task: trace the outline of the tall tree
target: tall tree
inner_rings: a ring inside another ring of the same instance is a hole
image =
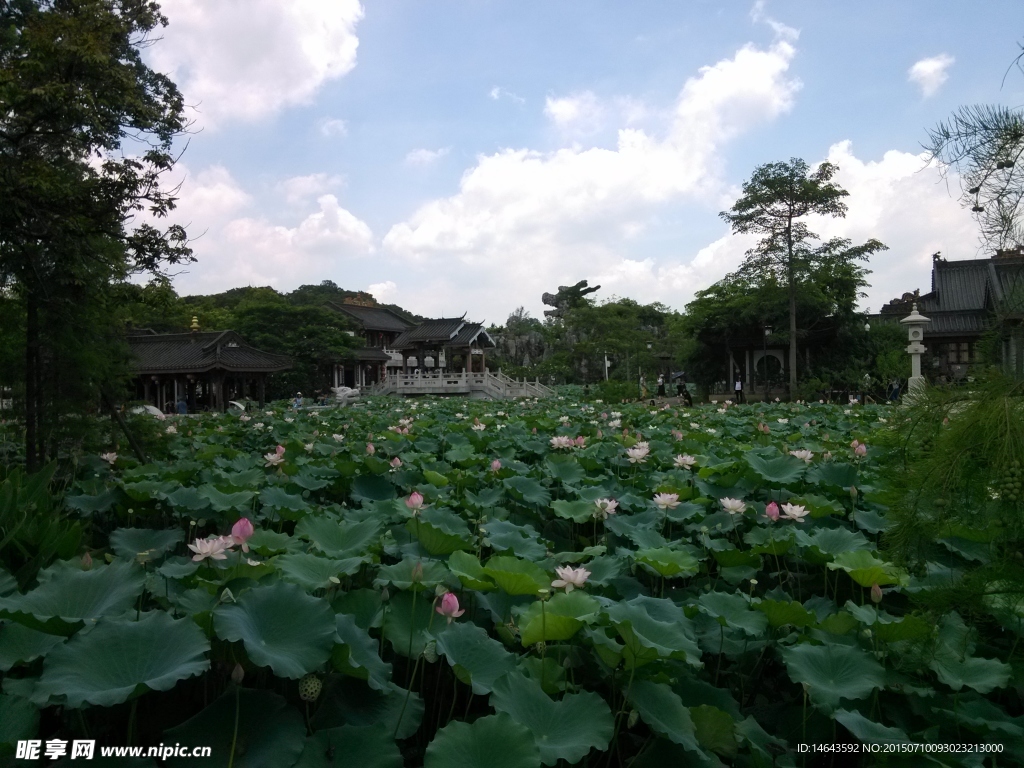
[[[0,3],[0,288],[22,308],[24,319],[24,384],[26,463],[33,470],[44,459],[49,383],[70,375],[101,389],[109,372],[61,370],[61,362],[83,345],[82,333],[94,331],[97,338],[111,339],[103,312],[89,311],[109,300],[111,287],[138,272],[158,272],[163,265],[191,259],[184,229],[175,225],[162,230],[137,218],[144,210],[154,223],[174,208],[174,195],[160,186],[161,176],[174,165],[173,141],[186,127],[182,98],[172,81],[145,65],[140,51],[151,43],[150,32],[167,23],[153,0],[5,0]]]
[[[721,212],[721,217],[730,223],[733,232],[759,234],[764,236],[756,247],[747,252],[741,272],[772,274],[788,287],[789,313],[789,384],[791,393],[795,390],[797,379],[797,296],[800,274],[805,271],[813,249],[811,244],[817,237],[802,220],[811,215],[844,217],[847,209],[843,199],[849,194],[831,180],[838,171],[837,165],[825,161],[812,171],[803,159],[794,158],[787,162],[767,163],[756,168],[749,180],[743,184],[742,194],[730,210]]]

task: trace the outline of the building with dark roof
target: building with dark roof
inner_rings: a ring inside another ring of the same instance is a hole
[[[159,334],[147,329],[131,333],[127,339],[132,355],[132,368],[135,375],[135,397],[166,411],[175,411],[179,402],[184,400],[190,412],[201,410],[224,410],[230,400],[254,399],[264,404],[266,376],[291,368],[291,360],[285,356],[265,352],[249,346],[236,331],[200,332],[197,318],[193,318],[193,332],[184,333]]]
[[[414,357],[413,367],[426,369],[443,368],[447,370],[482,373],[486,371],[486,350],[497,346],[482,324],[469,322],[463,316],[458,318],[443,318],[427,320],[401,334],[392,344],[393,348],[401,354],[403,371],[410,366],[410,357]],[[427,361],[437,361],[433,365]]]
[[[365,300],[350,298],[340,302],[327,302],[326,307],[343,315],[359,330],[352,335],[360,335],[364,341],[364,347],[353,350],[351,358],[335,365],[333,377],[335,387],[342,386],[358,388],[374,384],[382,380],[386,375],[388,367],[398,370],[403,365],[401,356],[392,350],[395,339],[414,326],[413,322],[393,311]]]
[[[1024,317],[1024,249],[999,250],[992,258],[950,261],[934,255],[930,292],[923,295],[916,291],[893,300],[882,308],[879,318],[885,320],[902,318],[910,313],[914,304],[931,321],[925,328],[923,341],[929,352],[924,359],[926,373],[935,379],[958,380],[968,375],[972,366],[980,362],[983,339],[991,339],[997,357],[1006,368],[1020,376],[1024,365],[1024,339],[1021,334]]]

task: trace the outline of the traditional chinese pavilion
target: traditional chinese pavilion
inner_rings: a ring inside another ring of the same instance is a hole
[[[399,370],[403,365],[401,355],[393,350],[393,342],[403,333],[413,327],[414,323],[390,309],[376,305],[371,299],[347,298],[342,303],[328,302],[326,307],[340,313],[359,329],[357,333],[364,339],[364,347],[354,349],[350,358],[335,365],[333,376],[333,386],[360,388],[380,382],[384,379],[389,368]]]
[[[267,377],[291,367],[290,359],[285,356],[262,351],[250,346],[234,331],[200,331],[197,318],[193,318],[192,331],[188,333],[159,334],[147,329],[131,333],[127,340],[133,356],[132,365],[135,376],[135,397],[168,412],[174,411],[178,402],[184,399],[190,412],[209,410],[225,410],[229,401],[250,399],[265,403]]]

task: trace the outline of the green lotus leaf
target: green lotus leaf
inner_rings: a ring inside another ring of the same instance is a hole
[[[638,665],[664,657],[680,658],[695,666],[701,666],[701,653],[696,643],[693,624],[680,607],[670,600],[639,596],[627,601],[620,601],[609,606],[606,611],[624,644],[624,653],[632,665]]]
[[[836,528],[820,528],[808,537],[808,543],[814,546],[824,554],[833,556],[858,550],[865,550],[871,548],[871,544],[864,535],[859,532],[850,531],[846,528],[838,527]]]
[[[267,690],[232,687],[207,707],[180,725],[164,732],[164,743],[209,746],[216,765],[227,766],[231,764],[237,768],[276,768],[293,765],[303,752],[306,742],[306,727],[298,710],[288,704],[284,698]],[[167,758],[166,764],[172,768],[193,767],[198,763],[193,757]]]
[[[585,523],[593,520],[596,507],[592,502],[578,500],[574,501],[556,500],[552,502],[551,507],[555,514],[559,517],[572,520],[578,523]]]
[[[444,487],[448,485],[448,479],[443,474],[430,470],[425,470],[423,474],[426,481],[433,486],[439,488]]]
[[[266,529],[257,529],[250,538],[247,543],[251,550],[264,555],[271,555],[289,550],[301,543],[289,535]]]
[[[142,614],[137,621],[122,619],[103,619],[89,632],[80,633],[64,644],[53,648],[44,660],[44,668],[35,693],[38,703],[44,703],[48,697],[64,696],[68,707],[77,708],[86,703],[101,706],[114,706],[146,688],[161,691],[170,690],[179,681],[206,671],[211,664],[206,657],[211,645],[196,624],[189,619],[174,620],[168,613],[157,611]]]
[[[349,677],[331,677],[325,685],[311,724],[317,731],[346,725],[357,726],[383,726],[388,734],[400,740],[410,737],[419,730],[424,713],[424,703],[418,694],[409,692],[393,683],[389,683],[385,691],[380,691],[369,688],[366,682]]]
[[[216,512],[224,512],[233,511],[241,513],[247,511],[251,508],[252,499],[256,496],[255,492],[244,490],[231,493],[222,492],[212,485],[203,485],[197,489],[199,494],[207,499],[212,510]]]
[[[855,582],[864,587],[870,587],[875,584],[884,585],[898,584],[906,578],[897,566],[877,558],[870,552],[866,550],[856,550],[851,552],[845,552],[836,556],[833,562],[828,564],[829,569],[846,571]]]
[[[447,509],[428,507],[422,511],[418,519],[410,519],[406,524],[406,529],[419,540],[429,554],[443,556],[459,550],[473,549],[472,533],[464,520]]]
[[[280,487],[276,486],[271,486],[263,489],[260,494],[259,499],[263,506],[273,510],[286,519],[298,519],[298,513],[307,513],[311,508],[307,501],[303,499],[301,495],[290,494]]]
[[[854,736],[863,743],[876,744],[894,744],[909,743],[909,739],[903,731],[897,728],[884,726],[869,719],[858,712],[840,709],[834,712],[834,718]]]
[[[430,590],[446,580],[448,572],[443,562],[412,557],[407,557],[397,564],[379,567],[374,583],[379,586],[390,584],[402,590]]]
[[[127,560],[134,560],[140,555],[144,555],[146,561],[158,560],[184,541],[184,532],[179,529],[167,529],[161,530],[138,528],[120,528],[111,533],[109,539],[111,547],[118,557]]]
[[[7,745],[13,750],[13,745],[18,741],[37,737],[38,733],[40,714],[36,706],[26,699],[3,692],[0,696],[0,746]]]
[[[353,480],[351,495],[354,500],[384,501],[395,498],[397,494],[395,488],[386,477],[379,475],[361,475]]]
[[[830,486],[847,490],[852,486],[859,486],[857,467],[849,463],[837,462],[819,463],[807,472],[807,481],[820,485]]]
[[[797,601],[778,601],[765,599],[753,604],[753,608],[765,614],[769,624],[776,628],[788,625],[799,627],[810,626],[816,623],[816,616]]]
[[[210,503],[209,499],[199,493],[195,488],[187,487],[178,487],[177,489],[164,495],[168,502],[177,510],[182,510],[187,514],[191,514],[208,508]]]
[[[231,641],[242,641],[249,659],[258,666],[269,666],[277,676],[296,679],[319,668],[329,657],[336,638],[335,616],[326,601],[312,597],[298,586],[281,582],[267,586],[261,586],[244,591],[234,603],[220,605],[214,612],[214,628],[219,638]]]
[[[857,647],[836,644],[814,645],[805,643],[782,649],[781,654],[793,682],[807,684],[812,702],[829,711],[838,707],[841,699],[858,699],[867,697],[874,689],[884,685],[884,669],[869,653]]]
[[[118,488],[109,488],[96,495],[87,494],[68,496],[65,500],[65,504],[68,508],[73,509],[86,516],[108,511],[123,498]]]
[[[420,592],[404,591],[392,595],[385,610],[382,628],[383,635],[392,645],[396,653],[414,659],[418,657],[431,639],[429,630],[436,625],[439,630],[446,619],[436,613],[432,592]]]
[[[545,461],[545,465],[550,476],[566,484],[574,485],[580,482],[586,475],[586,471],[572,456],[565,456],[549,455]]]
[[[681,577],[691,577],[699,571],[699,562],[690,552],[677,549],[670,549],[666,547],[640,549],[634,556],[637,562],[644,564],[659,575],[666,578]]]
[[[550,502],[550,495],[547,489],[535,480],[531,478],[520,476],[509,478],[502,480],[505,487],[513,491],[516,498],[520,498],[525,502],[542,506],[547,506]]]
[[[508,714],[516,721],[529,728],[539,749],[542,765],[553,765],[561,759],[572,765],[581,760],[593,749],[603,750],[607,748],[613,733],[614,724],[610,708],[602,698],[591,691],[566,695],[554,702],[541,688],[539,684],[515,672],[500,678],[495,684],[489,701],[496,711]]]
[[[7,672],[18,663],[29,663],[37,658],[45,656],[54,646],[62,642],[63,638],[59,635],[48,634],[22,625],[14,622],[2,622],[0,626],[0,671]]]
[[[698,601],[701,610],[708,615],[719,620],[722,625],[741,629],[745,633],[750,636],[758,636],[762,634],[768,625],[768,618],[762,613],[753,611],[750,603],[740,594],[720,592],[715,591],[701,595]]]
[[[329,517],[308,515],[296,524],[295,535],[308,540],[318,549],[330,557],[342,559],[366,554],[377,540],[382,526],[381,522],[372,518],[357,522],[335,520]]]
[[[472,686],[473,693],[478,695],[490,693],[495,680],[516,668],[516,657],[507,651],[502,643],[489,637],[485,630],[468,622],[455,622],[437,634],[437,652],[445,656],[462,681]]]
[[[772,483],[787,484],[795,482],[802,477],[807,467],[806,463],[792,456],[782,455],[771,458],[766,458],[749,451],[742,455],[747,463],[764,479]]]
[[[335,560],[307,553],[296,553],[278,556],[273,562],[280,571],[284,579],[297,584],[307,590],[326,588],[343,576],[349,576],[357,573],[367,559],[362,557],[357,557]]]
[[[293,768],[403,768],[404,760],[391,732],[383,723],[369,726],[357,726],[347,725],[335,728],[321,729],[308,738],[300,758]]]
[[[541,589],[549,589],[552,580],[551,575],[540,566],[532,562],[509,556],[496,555],[490,558],[484,569],[485,574],[492,579],[499,589],[510,595],[537,595]]]
[[[473,554],[461,551],[457,551],[452,553],[448,560],[448,568],[457,577],[465,588],[480,591],[487,591],[495,589],[495,584],[486,574],[478,558]]]
[[[387,691],[391,676],[392,665],[382,661],[378,653],[379,643],[370,636],[368,632],[357,624],[354,617],[346,614],[337,614],[336,619],[337,633],[340,645],[335,646],[332,656],[332,661],[336,669],[367,681],[372,689]]]
[[[703,747],[725,757],[731,758],[735,757],[738,751],[738,744],[736,732],[736,724],[732,716],[722,710],[710,705],[701,705],[690,708],[690,714],[693,722],[698,743]]]
[[[940,620],[934,656],[929,665],[936,673],[941,681],[957,692],[965,686],[986,694],[996,688],[1006,687],[1011,675],[1011,667],[997,660],[974,657],[974,630],[966,625],[957,613],[948,613]]]
[[[548,601],[534,601],[520,617],[521,642],[525,648],[541,641],[561,641],[571,639],[585,624],[593,622],[600,609],[600,605],[596,599],[578,589],[568,593],[556,593]]]
[[[70,634],[79,621],[94,621],[103,616],[118,615],[131,608],[142,591],[145,577],[142,569],[130,563],[118,561],[106,566],[98,564],[86,572],[74,561],[58,561],[39,574],[39,586],[27,593],[0,598],[0,616],[9,617],[25,624],[57,633]]]
[[[683,705],[678,695],[665,684],[646,680],[634,680],[627,690],[627,698],[643,720],[653,731],[688,750],[697,752],[701,751],[696,738],[695,727],[690,710]]]
[[[425,751],[424,768],[538,768],[541,764],[540,752],[529,729],[513,720],[510,716],[502,713],[477,719],[472,724],[454,721],[440,730]]]
[[[488,542],[494,550],[510,552],[516,556],[535,561],[543,559],[547,553],[547,549],[539,540],[539,535],[533,527],[528,525],[518,525],[502,520],[494,520],[486,523],[484,527]]]
[[[9,595],[18,590],[18,585],[17,581],[7,570],[0,566],[0,597]]]

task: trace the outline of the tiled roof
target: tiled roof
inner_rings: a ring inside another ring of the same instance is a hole
[[[428,320],[402,333],[390,346],[395,349],[406,349],[421,345],[436,344],[449,345],[467,323],[461,318],[444,318]]]
[[[412,327],[413,324],[387,308],[381,307],[369,307],[332,302],[328,302],[326,306],[350,317],[358,323],[363,330],[378,331],[389,331],[401,333]]]
[[[973,336],[983,333],[986,329],[985,315],[978,312],[965,311],[967,312],[923,312],[931,321],[925,328],[925,337],[948,336],[956,336],[960,335]]]
[[[495,347],[495,342],[485,330],[482,324],[474,323],[467,323],[463,327],[451,342],[451,346],[467,346],[471,345],[491,347]]]
[[[979,260],[950,261],[936,261],[933,270],[933,294],[937,295],[937,308],[942,311],[985,310],[989,283],[989,260]]]
[[[364,362],[387,362],[391,360],[391,356],[382,349],[366,347],[353,350],[353,356],[357,361]]]
[[[261,351],[250,346],[234,331],[168,334],[130,335],[127,340],[133,354],[133,369],[137,375],[168,373],[200,373],[216,369],[242,373],[266,373],[286,370],[292,366],[289,357]]]

